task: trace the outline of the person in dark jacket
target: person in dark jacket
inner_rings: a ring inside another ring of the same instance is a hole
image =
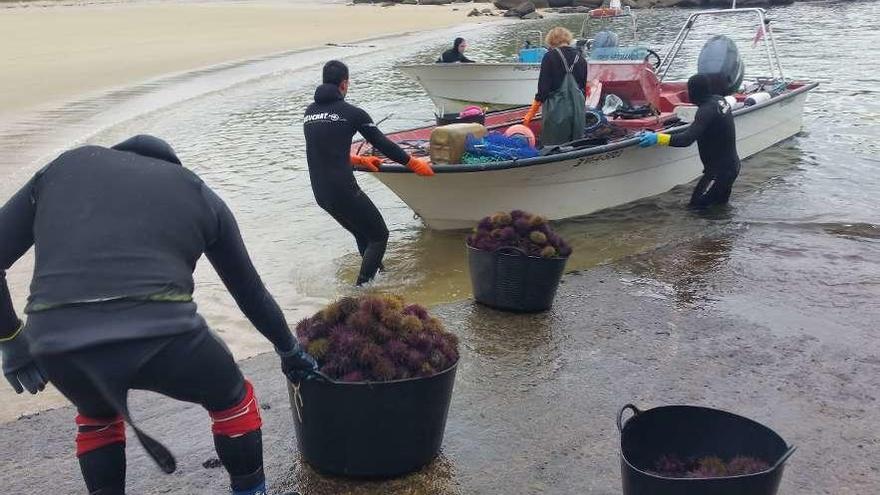
[[[304,130],[309,171],[313,193],[319,206],[330,214],[338,223],[355,237],[359,253],[363,258],[356,284],[361,285],[373,279],[381,267],[389,233],[381,214],[372,202],[359,187],[355,179],[352,167],[356,166],[377,173],[382,160],[376,156],[369,157],[350,155],[351,144],[354,133],[359,133],[379,151],[392,160],[405,165],[420,176],[431,176],[434,172],[425,160],[410,156],[381,132],[365,111],[344,101],[349,85],[349,72],[346,65],[338,61],[330,61],[323,67],[323,84],[316,89],[313,103],[306,109],[304,117]]]
[[[459,37],[454,40],[453,47],[443,52],[441,56],[437,61],[437,63],[473,63],[475,62],[467,58],[464,54],[468,44],[464,38]]]
[[[545,38],[545,42],[549,50],[542,58],[537,91],[533,102],[523,121],[524,125],[528,126],[546,101],[561,88],[569,70],[585,100],[586,96],[587,74],[588,65],[581,52],[572,46],[573,35],[568,29],[557,27],[549,31]],[[579,113],[583,115],[585,109],[580,109]]]
[[[708,75],[698,74],[691,77],[688,82],[689,100],[699,108],[694,119],[686,131],[674,135],[650,132],[643,134],[640,140],[640,146],[647,147],[655,145],[681,147],[688,147],[696,141],[703,166],[703,175],[694,190],[690,202],[690,206],[701,209],[718,204],[726,204],[729,200],[733,185],[740,172],[741,165],[736,146],[736,132],[732,108],[723,97],[711,92],[712,83]]]
[[[175,469],[173,455],[131,423],[126,402],[128,389],[150,390],[180,400],[201,404],[210,414],[217,454],[230,476],[233,495],[265,495],[260,410],[251,384],[245,379],[227,348],[209,329],[193,301],[193,270],[204,253],[247,318],[275,347],[284,373],[294,382],[306,378],[318,365],[302,350],[274,299],[264,286],[251,261],[232,213],[218,196],[192,172],[184,168],[171,147],[160,139],[142,134],[111,148],[83,146],[64,153],[36,174],[0,210],[0,350],[3,372],[16,392],[38,393],[50,381],[77,409],[76,453],[89,494],[120,495],[125,493],[125,421],[131,424],[145,448],[167,473]],[[24,324],[14,310],[4,273],[34,245],[35,266]]]

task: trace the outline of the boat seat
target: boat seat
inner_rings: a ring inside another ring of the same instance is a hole
[[[650,64],[642,60],[633,61],[627,60],[589,60],[588,65],[588,80],[601,82],[602,92],[601,98],[609,94],[615,94],[633,106],[650,105],[656,109],[660,109],[660,83]]]

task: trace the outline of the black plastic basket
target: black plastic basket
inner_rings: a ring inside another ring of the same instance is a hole
[[[720,410],[693,406],[667,406],[641,411],[630,403],[621,409],[616,422],[621,435],[621,462],[623,495],[776,495],[780,483],[785,463],[796,448],[787,446],[784,440],[771,429],[750,419]],[[651,473],[656,461],[663,455],[674,455],[682,459],[717,456],[727,460],[740,455],[758,458],[768,463],[770,468],[762,472],[747,475],[712,478],[670,478]],[[635,415],[624,422],[623,415],[628,409]]]
[[[458,113],[445,113],[447,114],[439,115],[435,114],[436,120],[438,126],[460,123],[478,123],[485,126],[486,114],[481,114],[462,116]]]
[[[288,384],[298,446],[305,460],[318,471],[327,474],[363,478],[389,478],[412,472],[431,462],[439,453],[442,442],[458,364],[431,377],[379,382],[341,382],[322,380],[307,380],[300,383],[298,392],[295,385]]]
[[[516,312],[538,312],[547,310],[551,307],[564,271],[567,258],[546,258],[531,256],[516,248],[502,248],[494,252],[479,250],[468,245],[469,267],[474,297],[477,302],[498,309]]]

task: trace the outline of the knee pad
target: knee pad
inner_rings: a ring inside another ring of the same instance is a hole
[[[245,380],[245,397],[240,403],[226,410],[214,412],[209,412],[212,422],[212,430],[213,434],[233,438],[242,436],[246,434],[260,429],[262,425],[259,405],[256,399],[252,385],[249,381]]]
[[[77,426],[76,445],[76,455],[78,457],[106,446],[118,443],[125,444],[125,426],[123,417],[119,415],[115,417],[99,419],[87,417],[83,415],[77,415],[75,421]]]

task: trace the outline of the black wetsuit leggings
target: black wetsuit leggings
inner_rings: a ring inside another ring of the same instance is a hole
[[[150,390],[178,400],[200,404],[209,411],[224,411],[237,405],[244,399],[246,392],[244,378],[228,349],[208,329],[201,329],[178,335],[108,344],[69,353],[39,356],[37,360],[52,384],[74,404],[80,414],[92,418],[113,418],[119,413],[94,384],[94,377],[98,376],[112,393],[124,395],[130,389]],[[214,436],[216,450],[221,461],[231,476],[233,489],[244,490],[263,482],[261,430],[257,430],[236,438]],[[80,456],[79,461],[89,493],[104,495],[123,495],[125,482],[125,447],[121,442],[103,447]]]
[[[695,188],[692,194],[689,206],[693,208],[700,209],[708,208],[714,205],[720,205],[727,204],[729,200],[734,182],[738,176],[739,171],[737,167],[736,171],[724,173],[714,173],[710,172],[704,173]]]
[[[356,285],[361,285],[373,279],[378,271],[382,266],[382,260],[386,250],[389,233],[381,213],[363,191],[357,189],[350,193],[338,194],[329,200],[318,199],[318,203],[326,211],[343,227],[354,235],[359,252],[363,259]]]

